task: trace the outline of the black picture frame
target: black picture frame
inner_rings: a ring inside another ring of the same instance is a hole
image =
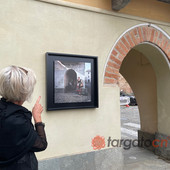
[[[55,53],[47,52],[46,55],[46,78],[47,110],[50,111],[55,110],[70,109],[93,108],[98,108],[98,58],[95,56],[90,56],[70,54]]]

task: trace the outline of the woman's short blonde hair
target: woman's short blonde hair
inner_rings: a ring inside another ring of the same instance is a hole
[[[7,101],[16,102],[23,102],[27,100],[27,102],[30,98],[33,92],[35,83],[36,83],[36,78],[35,74],[31,69],[23,67],[11,66],[5,68],[0,71],[0,95],[6,99]]]

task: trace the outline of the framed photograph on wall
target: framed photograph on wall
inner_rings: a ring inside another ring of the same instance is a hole
[[[47,111],[54,110],[68,109],[91,108],[97,108],[98,106],[98,65],[97,57],[93,56],[89,56],[79,55],[67,54],[51,53],[47,52],[46,55],[46,80],[47,102]]]

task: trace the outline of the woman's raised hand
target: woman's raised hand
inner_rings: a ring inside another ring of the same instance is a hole
[[[41,96],[39,96],[32,110],[32,113],[35,123],[42,122],[41,116],[42,110],[43,112],[43,108],[42,105],[38,102],[40,102]]]

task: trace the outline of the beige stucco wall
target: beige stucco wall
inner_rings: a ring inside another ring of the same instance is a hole
[[[43,116],[43,120],[46,124],[46,131],[49,145],[46,151],[37,154],[39,159],[43,159],[57,156],[73,154],[91,151],[93,150],[91,146],[91,139],[97,135],[105,136],[106,140],[110,136],[113,138],[120,138],[120,119],[119,96],[119,89],[116,85],[113,87],[109,87],[103,86],[103,76],[106,60],[113,45],[120,35],[129,28],[137,24],[141,24],[141,21],[104,14],[97,13],[91,11],[72,8],[51,4],[41,2],[33,0],[3,0],[0,4],[0,69],[9,65],[18,65],[32,68],[35,72],[37,76],[37,85],[36,85],[32,103],[26,103],[23,105],[31,109],[38,96],[42,96],[41,104],[46,108],[46,99],[45,54],[47,52],[66,53],[98,56],[99,72],[99,109],[90,109],[54,111],[48,112],[44,109]],[[170,28],[166,27],[166,31],[170,33]]]

